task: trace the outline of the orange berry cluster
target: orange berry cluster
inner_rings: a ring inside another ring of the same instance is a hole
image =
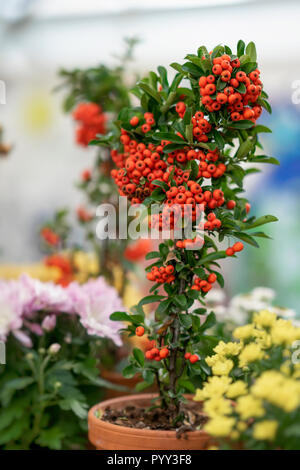
[[[211,289],[214,283],[216,282],[217,278],[216,274],[214,273],[212,273],[208,275],[207,279],[202,279],[199,277],[195,277],[193,282],[192,289],[195,290],[199,291],[201,290],[206,293],[207,292]]]
[[[199,356],[196,354],[192,354],[189,352],[185,353],[185,356],[184,356],[186,360],[189,360],[191,364],[193,364],[199,361]]]
[[[196,204],[202,204],[204,208],[214,209],[223,205],[225,201],[223,192],[221,190],[217,189],[212,192],[207,190],[203,192],[202,187],[193,181],[188,181],[187,184],[190,189],[186,189],[183,185],[178,187],[172,186],[166,194],[168,198],[163,208],[161,213],[152,215],[149,222],[149,226],[158,230],[170,228],[173,229],[176,227],[176,221],[181,222],[183,215],[190,217],[192,221],[195,221],[197,216]],[[216,218],[215,214],[212,212],[208,215],[208,219],[203,225],[199,226],[199,229],[212,231],[220,228],[222,224],[220,220]],[[177,248],[184,248],[184,245],[178,245]],[[193,241],[188,239],[186,242],[190,243]],[[181,208],[184,206],[184,215]],[[197,243],[199,240],[195,240]]]
[[[58,254],[53,254],[55,255],[48,256],[45,260],[44,262],[46,266],[55,267],[59,269],[60,275],[58,279],[55,282],[63,287],[65,287],[69,285],[74,279],[73,275],[73,271],[71,263],[69,259],[65,257]]]
[[[227,256],[232,256],[237,252],[239,252],[243,250],[244,246],[242,242],[237,242],[231,247],[227,248],[226,253]]]
[[[226,165],[221,162],[217,165],[215,164],[220,156],[218,150],[203,152],[205,151],[196,151],[188,148],[186,149],[182,149],[169,153],[167,160],[168,164],[173,164],[175,161],[179,163],[185,163],[191,160],[199,160],[199,170],[197,175],[197,179],[201,177],[208,178],[217,178],[222,176],[226,170]],[[183,171],[181,168],[176,167],[174,172],[173,166],[169,166],[167,174],[170,174],[172,170],[175,174],[173,178],[177,184],[181,184],[189,179],[190,170]],[[165,177],[164,181],[168,181],[167,175]]]
[[[119,170],[115,169],[111,170],[111,175],[119,188],[120,195],[128,197],[134,205],[143,201],[151,192],[154,188],[151,182],[157,179],[162,181],[164,173],[167,167],[167,163],[162,158],[163,145],[154,146],[152,143],[147,146],[142,143],[138,143],[136,140],[132,139],[123,131],[120,139],[124,147],[124,153],[117,156],[114,152],[114,161],[119,166]]]
[[[155,121],[153,113],[149,112],[145,112],[147,113],[144,113],[144,118],[145,122],[142,124],[141,129],[143,133],[148,133],[151,129],[152,126],[155,125]],[[139,124],[140,122],[140,118],[139,120],[138,116],[133,116],[130,120],[130,124],[131,126],[136,128]]]
[[[196,250],[202,247],[203,245],[203,240],[201,237],[197,236],[193,239],[189,239],[179,240],[176,242],[176,247],[180,249],[185,249],[187,248],[192,249],[192,248]]]
[[[161,361],[162,359],[166,359],[169,355],[169,349],[165,347],[159,350],[157,347],[155,347],[145,352],[145,358],[149,360]]]
[[[93,215],[83,207],[79,206],[76,211],[77,213],[77,217],[79,221],[85,223],[89,222],[93,219]]]
[[[74,119],[80,123],[76,131],[76,139],[77,143],[85,147],[88,145],[91,140],[95,139],[97,134],[106,134],[106,125],[107,117],[105,113],[103,113],[102,108],[98,104],[90,102],[91,103],[80,103],[75,109],[72,114]]]
[[[197,111],[193,117],[192,116],[193,133],[194,139],[195,137],[198,142],[206,142],[208,141],[208,137],[206,134],[210,132],[212,127],[210,123],[204,118],[204,114],[200,111]]]
[[[245,119],[255,122],[262,112],[262,107],[256,103],[262,91],[262,83],[259,77],[261,72],[257,69],[247,74],[241,68],[240,59],[231,60],[229,55],[225,54],[220,57],[214,58],[211,74],[207,76],[201,76],[199,82],[201,101],[208,112],[219,111],[222,107],[226,107],[233,122],[234,121]],[[216,83],[219,78],[225,85],[222,91],[217,91]]]
[[[60,241],[60,237],[52,230],[49,227],[45,227],[41,230],[40,234],[43,239],[50,245],[54,246],[58,245]]]
[[[147,274],[147,279],[158,283],[170,283],[174,281],[175,280],[174,271],[174,266],[172,265],[166,265],[168,266],[163,266],[159,267],[155,266],[152,267],[150,272],[148,273]]]
[[[91,175],[92,177],[91,171],[88,169],[84,170],[83,170],[81,174],[81,178],[83,182],[87,182],[91,180]]]

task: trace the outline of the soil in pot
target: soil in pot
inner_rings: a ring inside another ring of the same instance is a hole
[[[190,401],[185,408],[185,412],[191,422],[181,423],[177,425],[170,424],[170,415],[160,409],[150,408],[153,404],[152,400],[157,396],[154,394],[140,394],[107,400],[92,408],[89,413],[89,439],[97,449],[108,450],[199,450],[207,448],[212,443],[209,435],[200,428],[207,419],[201,411],[201,404]]]

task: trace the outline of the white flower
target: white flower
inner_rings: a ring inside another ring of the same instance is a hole
[[[276,292],[273,289],[264,287],[256,287],[250,292],[250,296],[258,300],[261,300],[270,303],[274,300],[276,296]]]
[[[51,344],[48,350],[49,354],[50,354],[54,355],[58,353],[61,348],[61,345],[57,343],[53,343],[52,346]]]
[[[10,332],[16,331],[21,328],[22,324],[22,292],[18,288],[18,284],[14,280],[9,282],[0,282],[0,340],[5,341]]]

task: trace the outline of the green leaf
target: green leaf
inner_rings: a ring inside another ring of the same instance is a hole
[[[150,295],[145,297],[139,302],[138,306],[141,307],[144,305],[152,303],[157,302],[165,298],[164,296],[160,295]]]
[[[88,410],[88,406],[87,404],[83,402],[79,402],[78,400],[71,399],[69,402],[70,408],[77,417],[81,419],[85,419],[87,418]]]
[[[225,142],[220,132],[215,129],[213,129],[213,132],[214,138],[219,149],[223,149],[225,144]]]
[[[180,322],[184,327],[188,329],[192,327],[192,317],[188,314],[179,314],[179,318]]]
[[[192,159],[191,164],[191,169],[190,178],[191,180],[195,180],[197,177],[199,170],[199,166],[194,159],[193,161]]]
[[[257,125],[253,128],[253,132],[256,134],[261,133],[272,133],[272,130],[267,127],[263,125],[257,124],[259,125]]]
[[[236,91],[237,91],[242,94],[245,94],[246,92],[246,87],[243,83],[239,83],[239,85],[236,89]]]
[[[260,96],[257,100],[257,103],[263,107],[265,109],[266,109],[269,114],[273,113],[272,112],[272,109],[270,104],[264,99],[263,100]]]
[[[151,384],[147,383],[149,382],[144,381],[139,383],[138,383],[135,388],[136,391],[139,392],[140,392],[149,387]]]
[[[151,385],[154,381],[155,377],[154,373],[150,370],[149,369],[145,369],[144,371],[143,369],[142,376],[143,378],[148,385]]]
[[[168,191],[170,189],[167,183],[163,181],[159,180],[154,180],[153,182],[152,180],[152,185],[160,187],[165,191]]]
[[[241,121],[230,122],[229,126],[230,128],[239,129],[246,129],[250,128],[254,126],[254,124],[252,121],[248,120],[239,120]]]
[[[258,248],[259,246],[257,242],[249,235],[245,233],[241,232],[233,232],[232,235],[241,240],[242,240],[251,245]]]
[[[201,325],[200,330],[202,332],[210,328],[216,324],[216,318],[214,312],[211,312],[207,317],[204,323]]]
[[[219,55],[224,52],[224,47],[221,45],[217,45],[213,50],[211,56],[212,59],[216,58]]]
[[[115,312],[110,315],[110,319],[113,321],[122,321],[131,322],[130,315],[129,316],[126,312],[118,311],[120,312]]]
[[[172,301],[172,299],[166,299],[161,302],[156,310],[157,314],[163,314],[168,308]]]
[[[166,140],[175,143],[180,144],[187,143],[184,139],[177,135],[173,133],[163,132],[156,132],[158,133],[154,133],[152,137],[153,137],[154,140],[159,140],[157,141]]]
[[[235,157],[238,159],[240,159],[247,155],[252,149],[254,145],[254,142],[250,138],[242,142],[237,151]]]
[[[265,224],[278,221],[278,218],[272,215],[266,215],[257,219],[252,223],[251,224],[246,226],[246,230],[251,229]]]
[[[147,253],[145,257],[146,261],[147,260],[153,259],[160,258],[160,253],[157,251],[153,251],[148,253]]]
[[[178,307],[185,309],[187,305],[187,300],[185,295],[183,294],[179,294],[174,297],[174,301]]]
[[[206,256],[200,260],[201,261],[197,263],[197,266],[199,266],[211,261],[218,259],[226,258],[226,256],[227,256],[225,251],[221,251],[213,253],[212,253]]]
[[[183,68],[182,67],[179,63],[174,62],[169,65],[176,70],[181,73],[183,72]]]
[[[146,94],[150,96],[156,101],[160,104],[161,102],[161,98],[158,92],[153,89],[147,84],[143,82],[139,82],[138,85]]]
[[[251,42],[247,45],[245,53],[250,56],[251,61],[256,62],[257,60],[256,46],[255,45],[253,42]]]
[[[179,386],[184,388],[188,391],[192,393],[195,393],[195,388],[191,381],[183,379],[180,379],[178,382],[178,384]]]
[[[129,379],[135,376],[137,372],[136,367],[132,365],[128,365],[123,369],[122,373],[124,377]]]
[[[4,430],[1,431],[0,440],[0,445],[6,444],[7,443],[11,441],[17,440],[24,435],[24,432],[28,432],[28,430],[30,427],[29,415],[27,414],[17,420],[13,422],[13,424]]]
[[[183,64],[182,69],[183,71],[191,74],[196,76],[196,77],[200,76],[203,72],[202,73],[202,68],[190,62],[187,62]]]
[[[30,377],[19,377],[21,378],[16,378],[9,381],[5,383],[0,393],[1,400],[3,404],[3,406],[7,406],[15,392],[18,390],[22,390],[34,383],[34,379]]]
[[[248,62],[243,65],[242,66],[242,70],[247,74],[248,74],[257,68],[257,63],[255,62]]]
[[[134,348],[133,351],[133,355],[136,360],[137,361],[139,365],[143,367],[144,365],[145,360],[143,352],[139,349],[138,348]]]
[[[205,308],[198,308],[194,310],[193,311],[194,314],[203,315],[207,313],[207,309]]]
[[[150,197],[152,201],[160,202],[164,200],[166,197],[166,196],[165,192],[160,189],[162,188],[157,187],[157,188],[153,190]]]
[[[245,50],[245,44],[243,40],[239,40],[237,44],[237,54],[239,57],[243,55]]]
[[[274,157],[270,157],[262,155],[260,156],[256,156],[250,159],[251,162],[260,163],[266,163],[280,165],[280,162]]]
[[[36,442],[41,446],[44,447],[49,447],[50,449],[59,450],[62,448],[62,441],[65,436],[65,434],[59,426],[53,426],[52,428],[44,430],[42,430]]]
[[[165,67],[161,66],[158,66],[157,70],[158,70],[161,79],[161,83],[163,87],[163,89],[167,90],[169,87],[167,75],[167,71]]]

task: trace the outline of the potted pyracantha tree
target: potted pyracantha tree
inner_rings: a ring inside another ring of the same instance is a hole
[[[89,411],[89,437],[98,449],[199,449],[208,446],[209,437],[200,427],[206,419],[185,394],[192,391],[195,383],[203,381],[210,372],[204,358],[215,339],[204,333],[215,321],[214,314],[205,308],[205,296],[216,281],[222,288],[224,283],[217,260],[235,255],[243,249],[245,242],[257,247],[256,237],[267,237],[255,228],[278,219],[270,215],[259,217],[249,216],[250,205],[243,194],[245,177],[254,170],[243,163],[277,163],[276,159],[262,155],[259,134],[271,130],[256,123],[263,109],[272,112],[258,70],[255,45],[239,41],[236,53],[226,46],[216,46],[210,54],[204,46],[199,48],[196,55],[188,54],[184,64],[170,64],[178,72],[170,84],[165,67],[158,67],[158,74],[152,72],[132,90],[141,103],[138,107],[122,109],[116,124],[115,133],[99,141],[100,145],[112,146],[117,168],[110,172],[122,196],[127,196],[130,204],[144,204],[150,212],[154,204],[160,203],[160,212],[149,216],[150,225],[160,231],[170,224],[173,231],[182,225],[182,212],[177,208],[186,208],[194,229],[192,238],[172,236],[162,241],[158,251],[148,253],[146,258],[154,261],[147,269],[147,277],[153,284],[150,294],[132,309],[132,315],[117,311],[110,317],[114,320],[129,322],[125,330],[131,335],[147,335],[152,342],[150,349],[144,353],[138,349],[134,349],[130,364],[123,372],[128,377],[142,373],[145,388],[157,381],[159,395],[140,395],[104,402]],[[156,306],[154,321],[145,320],[143,306],[152,303]],[[196,210],[200,204],[206,220],[198,222]],[[226,249],[219,249],[222,241],[229,241]],[[196,300],[201,307],[193,307]],[[186,439],[178,439],[184,432]]]

